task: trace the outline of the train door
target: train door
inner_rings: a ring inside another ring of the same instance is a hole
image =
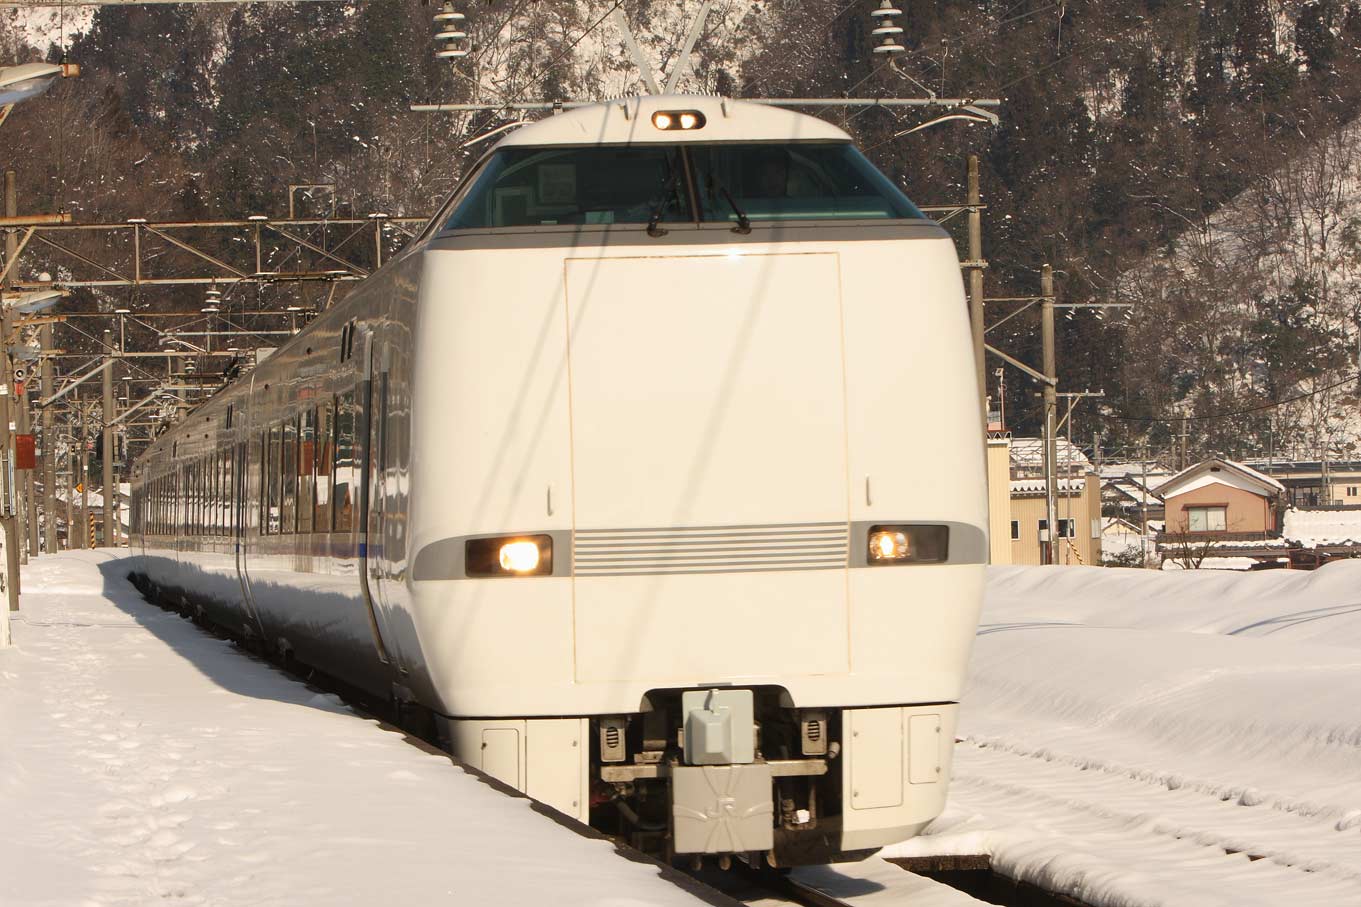
[[[387,641],[392,638],[385,625],[384,616],[386,609],[382,578],[384,558],[383,545],[386,448],[386,421],[389,375],[371,332],[366,327],[359,327],[357,338],[363,373],[360,389],[360,429],[358,433],[362,440],[359,501],[359,545],[361,586],[378,657],[385,665],[394,661]]]

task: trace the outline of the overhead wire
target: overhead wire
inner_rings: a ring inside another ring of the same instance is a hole
[[[1211,421],[1245,415],[1277,408],[1284,405],[1313,397],[1361,379],[1361,375],[1351,375],[1346,378],[1321,388],[1283,399],[1236,410],[1202,415],[1180,416],[1162,416],[1150,417],[1103,414],[1103,418],[1127,422],[1157,423],[1162,422],[1188,422]]]

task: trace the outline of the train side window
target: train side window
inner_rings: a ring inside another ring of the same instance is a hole
[[[296,511],[298,478],[297,471],[297,421],[295,417],[285,421],[283,425],[281,467],[282,490],[281,505],[281,534],[291,534],[296,531]]]
[[[329,532],[332,526],[331,505],[331,488],[332,466],[335,454],[333,431],[332,405],[330,401],[325,401],[319,405],[316,411],[315,444],[315,456],[314,525],[316,532]]]
[[[226,487],[226,482],[222,482],[222,465],[227,462],[221,447],[212,452],[212,535],[222,535],[222,517],[227,508],[222,504],[222,494]]]
[[[354,522],[354,508],[357,502],[358,472],[355,453],[356,417],[354,391],[350,391],[338,396],[335,413],[335,462],[332,499],[334,530],[347,533],[352,530]]]
[[[215,456],[214,472],[216,480],[214,527],[215,534],[220,536],[225,534],[225,525],[227,510],[227,503],[226,503],[228,484],[226,480],[226,468],[228,461],[227,449],[219,448]]]
[[[265,472],[265,476],[268,492],[265,521],[266,532],[271,535],[281,532],[281,518],[280,514],[281,494],[280,442],[282,430],[280,425],[274,425],[269,429],[268,452],[268,461]]]
[[[199,494],[199,476],[200,472],[197,461],[190,461],[187,471],[187,487],[188,491],[187,498],[187,535],[194,536],[198,534],[198,512],[200,499]]]
[[[213,488],[212,461],[211,457],[205,457],[200,460],[200,504],[199,508],[200,520],[200,535],[212,535],[212,520]]]
[[[205,535],[214,536],[218,534],[218,499],[220,488],[220,480],[219,473],[220,461],[218,452],[214,451],[205,461]]]
[[[215,476],[215,458],[212,454],[201,459],[202,487],[200,511],[201,515],[201,535],[210,536],[214,534],[214,501],[216,487]]]
[[[232,535],[235,531],[235,495],[236,487],[234,482],[235,474],[235,458],[236,445],[230,445],[224,453],[224,505],[225,509],[223,530],[225,535]]]
[[[258,522],[259,532],[264,535],[267,531],[267,497],[268,456],[268,434],[267,430],[261,433],[259,449],[259,468],[257,485],[259,490],[259,507]]]
[[[297,520],[299,533],[309,533],[313,531],[316,444],[316,409],[305,410],[301,417],[298,459],[298,483]]]

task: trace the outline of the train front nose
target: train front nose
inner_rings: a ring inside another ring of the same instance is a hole
[[[576,682],[628,682],[700,684],[719,678],[841,673],[848,669],[846,584],[848,520],[844,362],[837,254],[721,254],[667,258],[605,258],[567,262],[575,538],[573,554]],[[784,623],[798,632],[772,634],[765,603],[781,602]]]

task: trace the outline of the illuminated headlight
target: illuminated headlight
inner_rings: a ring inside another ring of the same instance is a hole
[[[683,111],[663,111],[652,114],[652,122],[655,127],[661,130],[694,130],[702,128],[706,122],[704,115],[699,111],[691,110]]]
[[[924,563],[944,563],[948,558],[948,545],[949,531],[947,526],[933,525],[883,525],[870,527],[867,540],[867,562],[871,565],[919,564]]]
[[[552,538],[548,535],[531,535],[527,536],[508,536],[473,539],[467,541],[465,551],[465,573],[470,577],[519,576],[547,575],[552,573]]]

